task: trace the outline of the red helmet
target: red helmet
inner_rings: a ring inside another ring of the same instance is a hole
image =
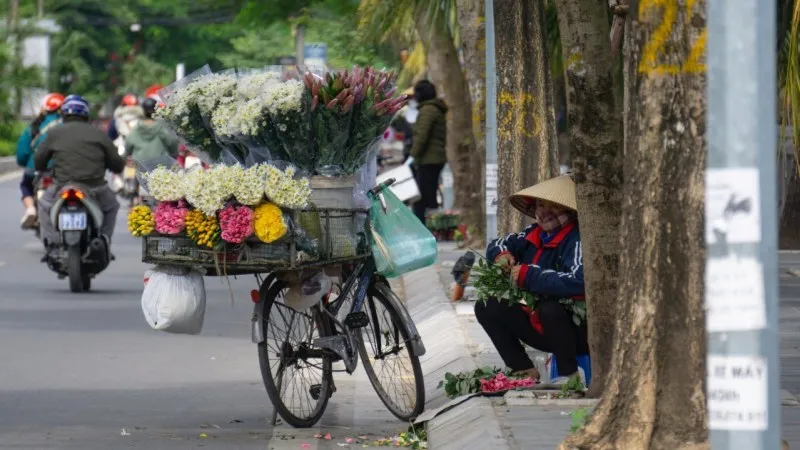
[[[51,113],[59,110],[63,103],[65,99],[65,95],[58,93],[50,93],[43,98],[41,102],[41,109],[43,112],[47,112]]]
[[[129,94],[124,96],[123,97],[121,103],[124,106],[133,106],[138,105],[138,99],[135,95]]]

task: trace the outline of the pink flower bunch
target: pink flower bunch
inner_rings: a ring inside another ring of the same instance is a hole
[[[185,202],[182,200],[178,202],[161,202],[155,207],[154,214],[155,230],[159,233],[170,235],[181,233],[185,228],[185,218],[189,211]]]
[[[480,379],[482,393],[483,392],[496,392],[515,389],[521,387],[529,387],[534,385],[534,380],[530,377],[519,379],[510,379],[502,373],[498,373],[493,379]]]
[[[254,233],[254,213],[252,209],[246,206],[236,206],[230,204],[219,211],[219,220],[222,240],[232,243],[241,243],[248,237]]]

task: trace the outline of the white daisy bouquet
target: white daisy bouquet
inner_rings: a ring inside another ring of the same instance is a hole
[[[209,216],[213,216],[217,211],[225,206],[225,202],[233,196],[234,189],[241,171],[241,166],[237,171],[236,166],[215,165],[206,170],[198,169],[188,171],[185,176],[184,183],[187,201],[198,210]]]
[[[298,175],[297,170],[293,167],[289,166],[282,170],[276,166],[271,164],[266,166],[266,176],[265,193],[269,201],[282,207],[292,209],[301,209],[306,208],[310,205],[311,199],[311,189],[309,179]]]
[[[250,167],[241,171],[240,177],[236,186],[235,186],[233,195],[238,202],[243,205],[252,206],[258,205],[264,197],[266,188],[266,182],[270,165],[261,163]]]
[[[159,94],[164,101],[165,107],[158,110],[157,116],[165,120],[169,125],[191,150],[207,162],[213,162],[219,158],[222,148],[216,140],[210,121],[214,110],[223,97],[230,95],[236,85],[236,77],[228,73],[212,74],[207,65],[195,72],[160,91]]]
[[[143,185],[149,194],[153,196],[156,200],[163,202],[173,202],[183,199],[185,195],[184,180],[184,172],[181,170],[170,169],[164,166],[157,166],[154,170],[144,173],[142,177],[143,181]]]

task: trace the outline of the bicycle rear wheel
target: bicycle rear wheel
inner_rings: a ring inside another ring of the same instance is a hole
[[[281,302],[287,290],[283,282],[276,281],[261,295],[264,306],[263,329],[264,341],[258,345],[259,361],[264,384],[273,406],[285,422],[297,428],[311,427],[319,420],[324,412],[332,392],[331,357],[324,351],[312,345],[315,338],[329,335],[328,321],[324,320],[318,307],[314,306],[309,311],[299,312]]]
[[[362,328],[358,341],[359,353],[368,377],[374,389],[384,404],[395,416],[404,421],[408,421],[417,417],[424,410],[425,398],[425,387],[419,357],[409,343],[411,337],[403,323],[403,319],[390,300],[385,297],[383,293],[375,289],[371,289],[365,303],[370,322],[368,326]],[[395,295],[387,289],[388,295]],[[365,336],[369,344],[365,343]]]

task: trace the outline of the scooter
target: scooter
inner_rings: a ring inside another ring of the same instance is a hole
[[[76,183],[69,183],[60,189],[51,211],[50,219],[61,236],[61,245],[46,257],[45,261],[50,269],[58,274],[59,279],[68,278],[71,292],[77,293],[89,291],[91,287],[91,279],[107,268],[111,260],[108,238],[101,234],[104,217],[100,206],[92,197],[88,188]]]
[[[37,172],[34,179],[35,196],[34,197],[34,207],[38,212],[38,207],[39,201],[46,191],[53,183],[53,179],[49,170],[44,172]],[[41,238],[39,221],[38,216],[34,224],[29,229],[33,230],[37,239]]]
[[[128,158],[122,176],[122,188],[120,194],[123,198],[130,200],[130,205],[133,206],[136,204],[139,197],[139,186],[137,178],[137,169],[133,158]]]

